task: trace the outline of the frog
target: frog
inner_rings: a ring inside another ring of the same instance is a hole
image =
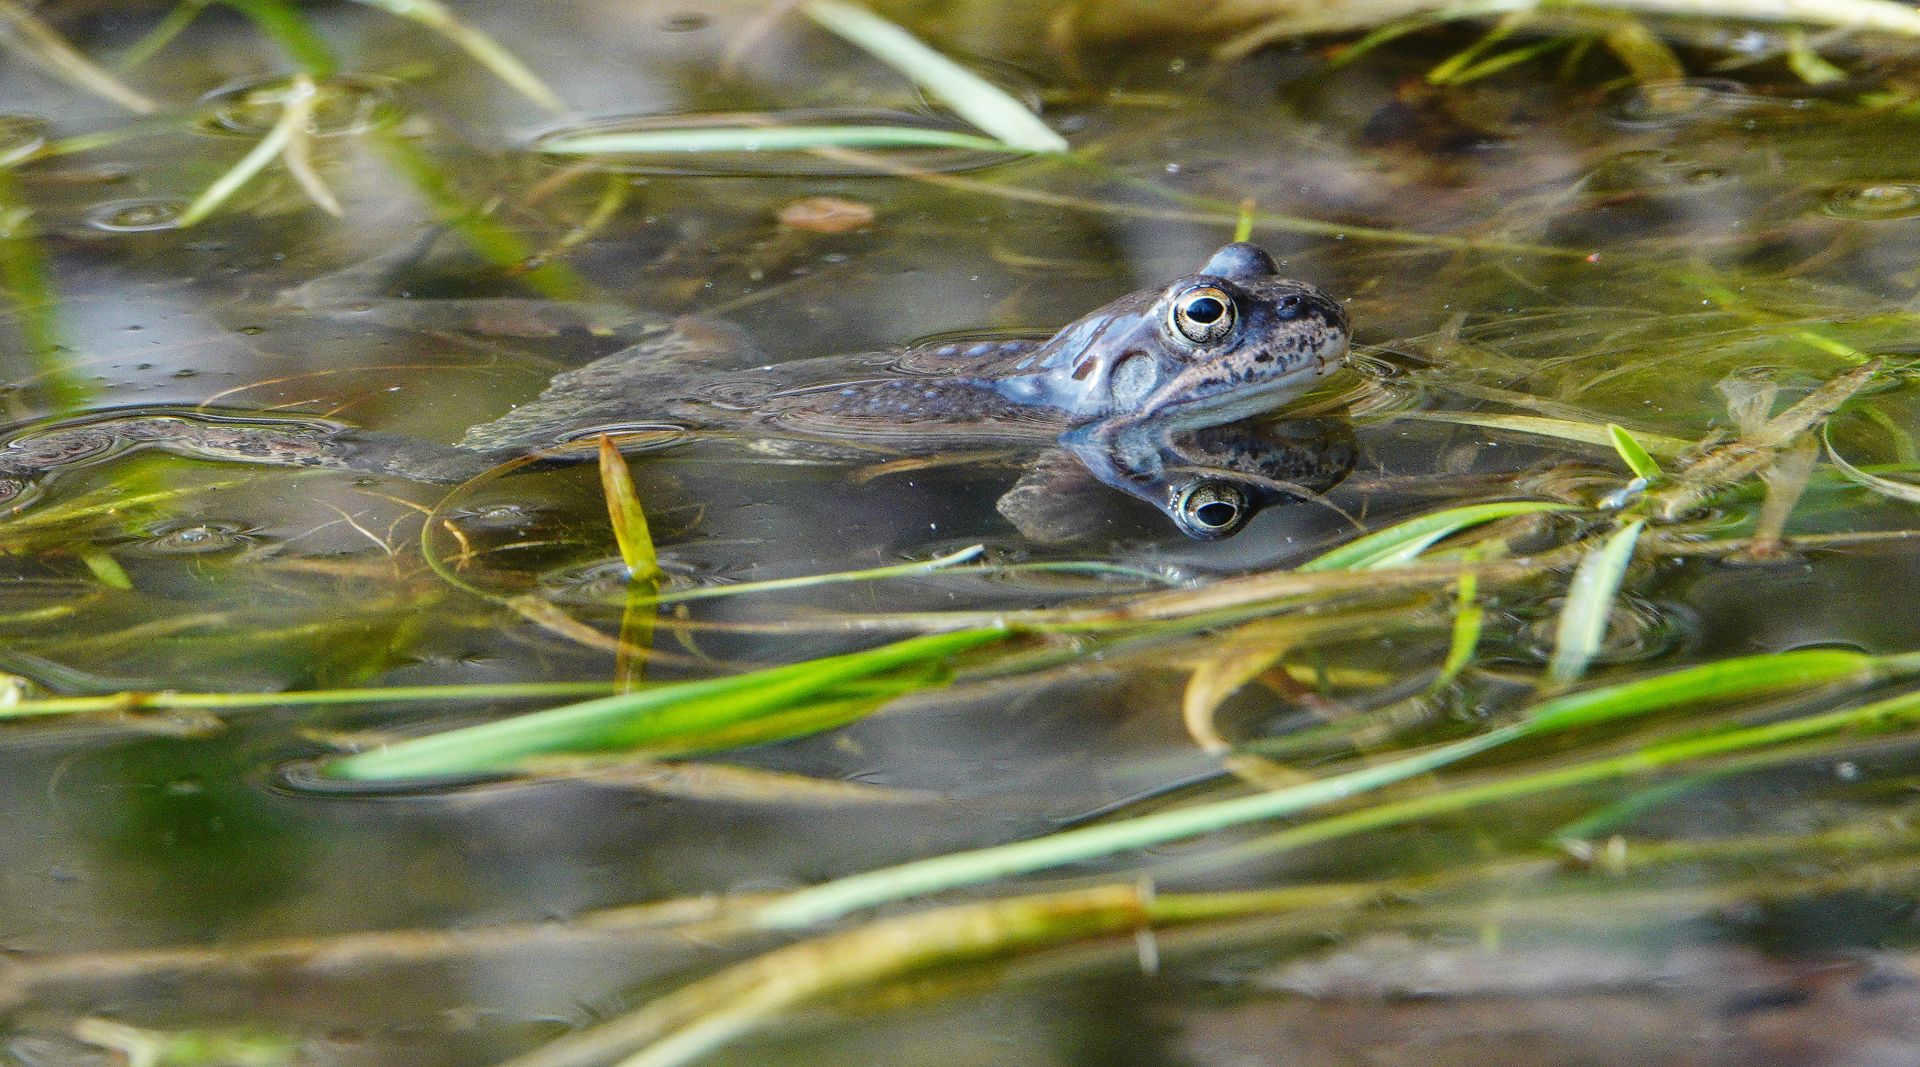
[[[1267,468],[1297,469],[1297,456],[1262,456],[1263,445],[1227,444],[1219,470],[1193,463],[1194,449],[1169,472],[1165,458],[1177,437],[1268,413],[1334,373],[1346,357],[1351,327],[1344,306],[1309,283],[1282,277],[1272,257],[1254,243],[1230,242],[1192,274],[1120,297],[1045,337],[930,342],[887,351],[767,363],[743,330],[692,315],[644,325],[625,348],[555,376],[537,398],[470,429],[451,447],[319,419],[186,409],[99,413],[17,431],[0,452],[0,505],[19,506],[49,473],[137,449],[152,449],[208,460],[355,471],[443,483],[463,481],[504,462],[530,456],[554,463],[590,457],[581,442],[648,429],[737,437],[759,451],[821,459],[891,458],[1012,445],[1033,448],[1047,460],[1029,469],[1014,499],[1036,499],[1036,472],[1084,474],[1154,504],[1191,537],[1214,538],[1235,532],[1270,493],[1257,490]]]

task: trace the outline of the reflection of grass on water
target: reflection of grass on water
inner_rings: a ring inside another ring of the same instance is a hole
[[[1893,476],[1914,468],[1850,463],[1831,444],[1834,414],[1862,409],[1892,435],[1905,432],[1863,394],[1893,376],[1854,336],[1910,329],[1905,310],[1831,329],[1700,275],[1673,284],[1739,327],[1738,345],[1780,345],[1842,365],[1804,399],[1773,414],[1774,392],[1733,411],[1736,433],[1699,442],[1579,416],[1574,388],[1553,400],[1482,390],[1518,412],[1386,411],[1378,418],[1447,423],[1588,448],[1619,461],[1606,486],[1447,506],[1355,537],[1296,567],[1046,609],[780,618],[761,628],[912,635],[854,652],[690,681],[638,683],[657,630],[691,639],[706,624],[659,614],[660,607],[723,596],[748,604],[787,591],[960,569],[997,572],[969,549],[921,562],[666,593],[642,498],[610,443],[601,452],[611,531],[632,584],[623,605],[615,681],[312,689],[293,693],[134,693],[26,698],[0,707],[0,720],[177,709],[228,714],[254,708],[576,699],[583,702],[368,748],[330,763],[333,777],[371,782],[480,774],[540,777],[817,735],[943,686],[1041,671],[1100,652],[1110,662],[1185,670],[1187,728],[1228,775],[1191,803],[856,874],[782,893],[557,924],[422,936],[417,932],[165,954],[29,959],[4,976],[19,997],[93,972],[223,968],[277,952],[349,965],[539,943],[540,936],[600,937],[623,921],[722,941],[850,923],[737,964],[515,1062],[516,1067],[684,1063],[801,1005],[937,968],[1185,927],[1258,919],[1298,933],[1339,921],[1391,923],[1392,901],[1457,902],[1488,886],[1534,883],[1544,899],[1598,892],[1560,849],[1619,878],[1705,862],[1769,863],[1804,853],[1868,860],[1860,878],[1914,886],[1910,835],[1871,820],[1778,838],[1609,845],[1584,839],[1702,782],[1909,741],[1920,724],[1920,693],[1878,690],[1914,684],[1920,650],[1882,656],[1833,648],[1725,658],[1659,673],[1600,671],[1616,609],[1640,570],[1664,561],[1763,557],[1793,548],[1920,536],[1906,529],[1784,537],[1803,495],[1865,491],[1912,504],[1920,491]],[[1502,852],[1455,855],[1410,874],[1222,892],[1155,892],[1152,880],[1228,874],[1280,855],[1415,824],[1444,836],[1468,818],[1520,803],[1585,807],[1597,786],[1616,792]],[[267,0],[232,2],[301,68],[261,99],[279,110],[272,128],[185,210],[182,226],[232,208],[238,190],[278,161],[317,206],[343,212],[311,158],[312,113],[335,63],[301,7]],[[1059,171],[1095,175],[1178,204],[1163,210],[944,175],[901,174],[950,188],[1079,209],[1392,243],[1426,254],[1492,250],[1579,259],[1584,250],[1341,226],[1164,189],[1075,155]],[[1065,147],[989,108],[969,116],[987,135],[860,129],[709,130],[546,144],[553,153],[875,148],[917,140],[1050,154]],[[1436,13],[1436,4],[1316,5],[1311,27],[1378,28],[1340,61],[1443,17],[1502,14],[1485,38],[1430,70],[1433,84],[1462,85],[1582,43],[1578,34],[1506,48],[1533,6],[1505,2]],[[388,129],[366,135],[483,257],[556,298],[579,296],[586,284],[468,201],[422,146]],[[59,375],[54,291],[18,193],[0,184],[0,273],[42,366],[49,407],[82,404]],[[1353,635],[1385,629],[1441,639],[1417,695],[1344,719],[1328,658]],[[1484,644],[1502,595],[1564,591],[1541,670],[1496,669]],[[1293,736],[1234,740],[1217,715],[1236,693],[1255,687],[1318,699],[1331,721]],[[82,86],[141,112],[147,102],[8,0],[14,42]],[[441,32],[537,103],[554,102],[537,77],[435,3],[366,1]],[[171,503],[178,490],[24,515],[1,548],[40,552],[62,531]],[[503,610],[543,611],[552,632],[606,637],[550,605],[483,590],[431,553],[433,537],[465,537],[451,518],[427,511],[421,538],[441,585]],[[1632,20],[1585,28],[1641,80],[1679,70],[1671,50]],[[1826,20],[1913,34],[1908,8],[1855,0],[1819,10]],[[1848,876],[1798,873],[1714,888],[1719,895],[1820,893]],[[1666,354],[1673,324],[1610,327],[1611,355]],[[815,17],[873,48],[890,38],[856,8],[811,4]],[[993,896],[860,921],[864,910],[1005,881]],[[1267,20],[1274,4],[1242,3],[1234,49],[1302,25]],[[186,0],[129,58],[137,67],[188,26],[207,0]],[[1702,510],[1760,498],[1759,515],[1739,536],[1703,523]],[[1096,885],[1010,882],[1073,864],[1097,866]],[[105,588],[132,585],[110,554],[73,549]],[[1690,0],[1629,1],[1613,11],[1708,13]],[[159,1038],[93,1024],[87,1038],[123,1048]],[[1241,832],[1166,859],[1148,849],[1232,830]],[[1827,77],[1801,37],[1791,60],[1809,81]],[[1308,747],[1329,754],[1309,772],[1279,761]],[[1097,32],[1105,4],[1080,4],[1077,31]],[[1583,355],[1556,353],[1560,380],[1578,379]],[[1725,0],[1711,10],[1768,14],[1745,0]],[[1397,717],[1416,702],[1460,714]],[[1651,906],[1697,906],[1662,888]],[[976,89],[936,78],[948,100]],[[625,204],[610,190],[600,223]],[[1467,687],[1505,694],[1475,703]],[[1568,909],[1539,923],[1580,921]]]

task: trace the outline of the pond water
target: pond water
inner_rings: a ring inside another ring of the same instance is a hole
[[[57,437],[73,454],[10,486],[0,530],[0,804],[0,1063],[111,1063],[138,1045],[167,1063],[430,1064],[673,1062],[999,1064],[1897,1063],[1915,1058],[1915,756],[1901,679],[1913,673],[1915,401],[1920,172],[1910,158],[1920,80],[1898,41],[1618,16],[1428,26],[1357,49],[1364,28],[1219,59],[1228,13],[1167,20],[1124,5],[890,4],[878,8],[1038,113],[1072,145],[1063,157],[975,147],[566,158],[539,151],[559,136],[678,127],[883,123],[948,133],[970,129],[883,63],[797,14],[749,3],[458,3],[565,104],[546,110],[426,27],[350,3],[211,7],[153,57],[120,70],[168,12],[148,4],[42,4],[52,29],[158,106],[144,116],[8,51],[0,76],[0,394],[16,455],[74,426],[344,427],[428,456],[667,322],[732,324],[754,367],[924,343],[1042,337],[1119,296],[1191,274],[1244,226],[1282,270],[1338,299],[1354,325],[1350,362],[1261,437],[1269,504],[1229,538],[1198,540],[1029,434],[821,450],[748,426],[684,435],[638,397],[620,428],[664,574],[634,592],[593,463],[510,464],[474,478],[232,462],[127,432]],[[842,719],[729,746],[383,785],[331,776],[329,757],[644,684],[724,677],[954,629],[995,633],[929,670],[885,673]],[[1262,817],[774,921],[789,891],[908,862],[1285,790],[1363,768],[1405,770]],[[1563,506],[1441,526],[1379,571],[1294,568],[1401,522],[1499,500]],[[301,163],[275,158],[192,226],[195,201],[278,127],[304,66],[318,87]],[[1690,692],[1616,697],[1590,719],[1516,728],[1565,689],[1601,692],[1692,668]],[[645,598],[927,561],[966,558],[887,577],[656,603]],[[630,1038],[551,1044],[650,1009]],[[1636,482],[1611,424],[1662,468]]]

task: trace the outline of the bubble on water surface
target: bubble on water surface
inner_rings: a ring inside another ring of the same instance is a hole
[[[326,137],[363,133],[388,124],[397,117],[394,82],[382,78],[359,75],[336,75],[316,80],[311,136]],[[265,136],[279,120],[288,93],[294,88],[291,80],[283,78],[267,78],[232,84],[207,94],[201,102],[208,110],[197,128],[203,132],[222,135],[253,137]]]
[[[1629,91],[1613,108],[1613,117],[1622,124],[1639,127],[1677,126],[1731,114],[1751,107],[1757,98],[1742,84],[1731,79],[1692,78],[1645,83]]]
[[[1920,216],[1920,182],[1889,181],[1851,184],[1830,189],[1821,196],[1820,211],[1835,218],[1860,221],[1883,221],[1905,219]]]
[[[625,563],[619,559],[606,559],[584,565],[564,568],[542,574],[539,579],[540,589],[547,599],[557,603],[576,605],[622,605],[631,591],[650,592],[645,586],[636,586],[630,581]],[[677,558],[670,554],[664,554],[657,560],[662,572],[653,591],[662,594],[730,583],[722,575],[723,567],[711,561]]]
[[[186,201],[176,198],[157,197],[131,200],[121,200],[97,205],[88,212],[87,223],[93,229],[109,233],[125,234],[154,232],[178,229],[178,220],[185,210]]]
[[[250,528],[242,523],[220,520],[169,523],[153,527],[146,538],[127,547],[140,554],[163,556],[207,556],[221,554],[245,548],[257,542],[258,538]]]
[[[10,166],[30,157],[42,149],[47,142],[47,121],[39,116],[24,114],[0,114],[0,167]]]
[[[471,506],[455,511],[451,517],[462,529],[475,530],[514,531],[521,530],[535,523],[541,516],[537,510],[524,504],[509,502],[499,502]]]
[[[1616,665],[1647,662],[1661,658],[1693,644],[1699,626],[1692,614],[1676,604],[1654,602],[1624,595],[1616,600],[1608,616],[1606,631],[1591,662],[1597,665]],[[1542,663],[1549,659],[1555,646],[1560,615],[1565,603],[1563,599],[1554,599],[1544,604],[1528,627],[1524,637],[1527,652]]]

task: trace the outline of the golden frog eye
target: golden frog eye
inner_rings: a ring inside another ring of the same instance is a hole
[[[1170,313],[1171,323],[1176,333],[1195,344],[1210,344],[1225,338],[1233,331],[1237,314],[1233,298],[1220,288],[1210,285],[1198,285],[1181,293],[1173,300]]]

